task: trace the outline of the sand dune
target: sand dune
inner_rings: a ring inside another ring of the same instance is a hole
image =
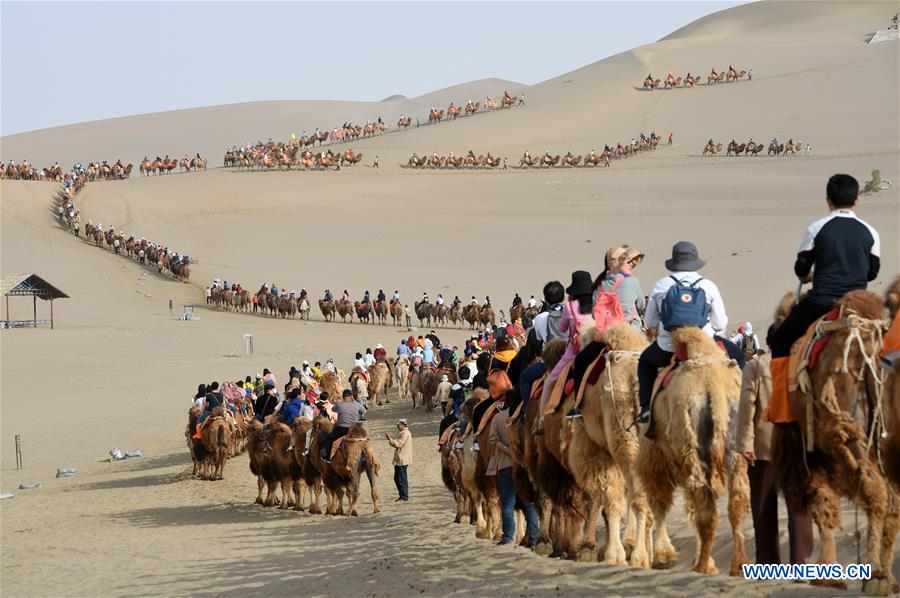
[[[166,244],[197,258],[191,285],[179,284],[59,230],[51,210],[53,183],[0,182],[0,272],[36,271],[73,297],[56,303],[58,330],[13,330],[1,334],[0,490],[18,494],[1,505],[3,594],[285,594],[300,591],[325,595],[470,594],[514,595],[595,593],[699,595],[713,592],[821,595],[821,591],[798,585],[760,584],[688,574],[695,539],[679,503],[670,532],[682,555],[678,568],[668,573],[576,564],[488,546],[469,527],[452,525],[452,499],[441,485],[435,442],[436,418],[396,403],[371,415],[370,433],[379,439],[399,416],[410,416],[415,442],[411,504],[397,507],[390,481],[390,449],[378,440],[384,513],[372,517],[366,497],[359,520],[316,517],[249,506],[256,490],[244,456],[229,462],[224,483],[192,481],[182,435],[189,397],[199,382],[273,370],[280,379],[301,360],[334,358],[348,370],[355,351],[380,342],[392,348],[407,332],[389,327],[331,324],[273,320],[198,308],[199,322],[178,322],[181,305],[202,303],[202,288],[215,276],[254,286],[265,281],[312,292],[399,290],[410,303],[422,292],[493,297],[496,306],[506,310],[514,292],[537,295],[543,283],[582,267],[596,273],[608,246],[628,242],[648,255],[636,274],[646,290],[660,275],[674,241],[692,239],[708,263],[703,273],[720,285],[733,328],[746,319],[763,331],[778,297],[795,286],[791,263],[805,225],[826,213],[823,195],[828,175],[847,171],[863,181],[877,167],[895,188],[863,199],[857,213],[882,231],[882,274],[870,288],[879,294],[900,268],[900,159],[897,45],[866,45],[865,36],[891,20],[894,3],[801,3],[763,2],[710,15],[662,39],[527,88],[528,105],[352,143],[364,163],[340,172],[239,173],[217,168],[208,172],[89,184],[78,200],[84,216]],[[201,151],[217,166],[224,146],[381,115],[392,123],[401,112],[424,115],[429,105],[493,93],[513,83],[489,79],[414,98],[379,102],[263,102],[130,117],[15,135],[0,140],[1,158],[46,163]],[[653,130],[675,134],[675,145],[613,164],[610,169],[420,172],[401,168],[411,152],[492,152],[516,163],[523,150],[582,153]],[[775,136],[812,143],[813,155],[788,158],[701,158],[702,144],[709,138],[767,141]],[[649,93],[633,89],[650,70],[657,77],[726,67],[753,68],[753,81]],[[845,504],[845,529],[838,534],[842,562],[855,561],[853,511]],[[144,459],[122,463],[102,462],[111,447],[143,449]],[[26,470],[17,473],[10,443],[16,433],[24,437]],[[731,543],[722,522],[714,555],[726,565]],[[442,341],[461,344],[468,330],[439,330]],[[16,491],[17,483],[35,478],[45,484],[39,490]],[[55,468],[77,466],[76,478],[55,480]],[[255,355],[243,356],[244,333],[254,334]],[[14,300],[11,308],[27,313],[31,306]],[[377,153],[382,167],[369,167]]]

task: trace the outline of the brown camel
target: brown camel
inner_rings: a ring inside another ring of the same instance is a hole
[[[462,316],[465,321],[469,323],[470,329],[474,329],[478,322],[479,310],[479,306],[476,304],[469,304],[464,307],[462,311]]]
[[[884,307],[882,300],[870,292],[858,290],[849,293],[836,303],[837,320],[820,322],[816,329],[830,336],[828,342],[811,371],[798,371],[798,389],[791,397],[791,410],[798,419],[797,426],[776,426],[776,453],[774,458],[787,504],[809,509],[818,528],[821,543],[819,563],[836,563],[835,529],[842,526],[840,497],[847,497],[866,513],[868,525],[864,562],[871,565],[873,577],[862,585],[865,592],[879,594],[898,590],[891,572],[898,522],[898,494],[880,470],[878,443],[882,430],[882,400],[877,362],[882,346]],[[806,446],[805,459],[797,459],[795,455],[803,454]],[[843,587],[843,583],[827,583]]]
[[[336,309],[335,308],[335,303],[333,299],[328,300],[320,299],[318,302],[321,311],[326,322],[333,321],[334,319]]]
[[[375,301],[374,306],[374,317],[377,322],[382,325],[386,325],[387,319],[388,309],[387,305],[385,301]]]
[[[292,442],[292,431],[284,423],[276,422],[264,426],[260,433],[258,446],[261,453],[261,457],[267,461],[268,473],[281,488],[281,498],[278,509],[285,510],[293,503],[295,510],[301,510],[301,497],[307,490],[302,480],[302,462],[295,458],[294,449],[288,450]]]
[[[489,324],[493,327],[496,325],[496,320],[494,311],[490,304],[485,304],[487,305],[482,306],[478,314],[478,319],[479,323],[485,326]]]
[[[227,461],[231,442],[230,424],[226,421],[222,407],[217,407],[209,417],[211,421],[205,422],[201,432],[200,443],[203,449],[204,457],[201,462],[199,475],[200,479],[217,480],[223,480],[225,462]]]
[[[651,90],[658,88],[660,84],[660,79],[658,78],[654,79],[648,78],[643,81],[643,88]]]
[[[431,328],[434,317],[434,306],[430,303],[426,303],[422,301],[416,301],[414,304],[414,310],[422,328],[426,325]]]
[[[453,523],[461,523],[463,516],[468,517],[471,524],[475,522],[472,516],[472,500],[463,483],[462,476],[462,465],[464,457],[462,449],[454,448],[460,436],[459,432],[460,428],[459,423],[454,423],[451,429],[446,432],[447,436],[446,441],[440,446],[442,479],[446,487],[453,495],[456,506],[456,514]]]
[[[680,486],[684,489],[686,506],[697,532],[697,554],[693,570],[700,573],[717,574],[712,554],[718,517],[716,500],[725,490],[728,462],[727,447],[730,412],[736,410],[740,392],[741,376],[736,363],[730,360],[710,337],[698,328],[686,327],[675,331],[672,338],[677,348],[685,352],[687,358],[666,387],[657,394],[652,404],[652,424],[656,433],[655,439],[642,439],[637,460],[637,470],[652,509],[655,521],[654,567],[667,568],[676,564],[678,553],[668,536],[667,519],[676,488]]]
[[[703,154],[704,156],[708,153],[712,155],[715,155],[720,153],[724,145],[720,143],[718,144],[708,144],[704,147]]]
[[[358,321],[361,323],[374,323],[374,318],[372,306],[370,302],[354,302],[354,307]]]
[[[330,397],[338,397],[342,396],[344,388],[341,374],[339,372],[331,371],[324,371],[319,384],[322,391],[327,392]]]
[[[346,323],[348,317],[350,318],[350,322],[352,323],[353,313],[354,308],[353,303],[349,300],[341,300],[337,302],[336,307],[338,315],[342,318],[342,322]]]
[[[380,465],[375,455],[362,423],[353,425],[340,445],[330,462],[324,461],[320,452],[326,436],[333,428],[332,422],[327,418],[317,417],[313,424],[312,433],[312,440],[309,452],[310,461],[322,477],[328,500],[327,514],[338,515],[358,516],[357,506],[359,497],[359,484],[361,474],[365,473],[370,484],[373,507],[373,513],[379,513],[378,494],[375,482],[380,470]],[[349,498],[348,510],[343,510],[343,497],[346,492]]]
[[[257,476],[258,493],[254,503],[269,506],[274,506],[276,499],[277,481],[270,466],[270,453],[264,452],[265,444],[262,440],[263,424],[255,418],[248,424],[248,437],[247,448],[249,459],[249,465],[251,473]],[[264,488],[266,489],[266,496],[262,497]]]
[[[737,156],[744,152],[746,148],[746,144],[744,143],[739,144],[733,141],[728,144],[726,155],[729,156],[733,154]]]
[[[402,303],[399,301],[392,301],[390,304],[390,309],[389,309],[392,320],[392,326],[398,326],[402,325],[404,317],[404,309]]]
[[[476,537],[483,539],[499,539],[501,531],[499,490],[497,486],[496,477],[487,475],[487,465],[490,460],[492,449],[488,436],[489,426],[485,425],[482,432],[477,438],[480,447],[480,451],[471,451],[472,445],[476,438],[476,431],[472,430],[466,436],[463,449],[462,478],[464,487],[470,496],[476,520]],[[475,389],[467,403],[472,402],[472,408],[489,397],[484,389]]]

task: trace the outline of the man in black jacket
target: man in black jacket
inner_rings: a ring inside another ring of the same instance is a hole
[[[254,406],[255,416],[259,421],[264,421],[266,416],[273,414],[278,404],[279,400],[276,394],[274,382],[266,381],[264,393],[258,397]]]

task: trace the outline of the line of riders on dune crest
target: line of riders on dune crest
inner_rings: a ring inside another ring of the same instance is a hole
[[[772,139],[767,146],[763,143],[754,142],[752,136],[746,143],[739,143],[733,138],[728,144],[725,152],[725,156],[738,156],[742,154],[756,156],[765,150],[768,156],[789,155],[795,155],[803,151],[804,146],[803,142],[795,142],[792,137],[786,142],[779,142],[777,137]],[[705,144],[702,155],[720,155],[724,147],[724,143],[715,143],[712,137]],[[806,143],[806,156],[810,155],[812,151],[812,146]]]
[[[303,131],[300,136],[293,134],[288,142],[277,142],[269,138],[267,142],[259,141],[255,144],[233,145],[226,149],[223,161],[224,167],[246,168],[289,168],[295,164],[304,168],[326,168],[347,163],[354,164],[361,160],[361,155],[354,159],[353,152],[313,152],[307,150],[330,143],[338,144],[374,136],[388,131],[392,128],[379,116],[375,121],[369,120],[363,126],[346,120],[341,126],[325,131],[316,128],[310,135]],[[432,106],[427,120],[428,124],[436,124],[445,120],[454,120],[460,116],[472,116],[481,110],[491,110],[525,105],[524,93],[514,97],[506,90],[499,101],[487,95],[483,109],[480,103],[469,99],[462,108],[452,101],[446,110]],[[401,115],[396,128],[403,131],[412,125],[411,116]],[[421,124],[417,118],[416,127]],[[271,161],[264,164],[265,159]]]
[[[724,81],[731,83],[736,82],[742,79],[746,76],[748,81],[752,80],[752,69],[746,70],[739,70],[730,65],[729,68],[718,73],[714,67],[707,77],[707,85],[711,85]],[[689,72],[683,77],[676,77],[672,72],[668,72],[662,83],[665,89],[675,89],[676,87],[689,88],[700,82],[703,78],[699,75],[693,75]],[[651,91],[660,87],[661,82],[660,78],[653,78],[652,74],[648,73],[643,82],[643,89]]]

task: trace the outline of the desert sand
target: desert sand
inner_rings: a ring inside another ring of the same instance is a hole
[[[284,513],[251,505],[256,489],[244,455],[228,462],[222,483],[193,480],[183,434],[189,399],[198,383],[246,376],[270,367],[281,383],[290,366],[331,357],[348,372],[355,352],[380,342],[391,350],[407,331],[388,327],[323,323],[317,309],[310,324],[197,309],[200,321],[177,321],[183,305],[203,303],[203,289],[215,276],[256,288],[265,281],[320,296],[325,291],[399,290],[409,304],[421,294],[490,298],[506,311],[514,292],[538,296],[543,283],[582,268],[597,274],[607,247],[627,243],[647,253],[636,273],[645,290],[660,276],[674,241],[693,240],[708,263],[703,273],[721,288],[733,329],[746,320],[764,331],[777,298],[794,287],[793,259],[805,225],[827,213],[823,189],[830,174],[847,171],[863,182],[876,167],[895,188],[862,198],[857,212],[882,233],[882,274],[869,288],[880,294],[900,268],[898,47],[896,42],[866,45],[867,35],[885,26],[897,9],[896,3],[797,3],[763,2],[713,14],[660,40],[527,88],[503,81],[478,82],[410,100],[394,98],[381,103],[275,102],[206,108],[87,123],[2,138],[0,157],[38,164],[120,158],[137,163],[144,155],[202,152],[218,167],[225,146],[381,116],[393,123],[401,112],[425,120],[428,107],[526,90],[527,105],[343,145],[366,155],[362,163],[338,172],[235,172],[217,167],[201,173],[88,184],[77,200],[83,216],[164,243],[196,258],[191,284],[180,284],[64,233],[52,215],[53,183],[1,181],[0,264],[3,273],[36,272],[73,297],[56,303],[57,330],[5,330],[0,337],[0,491],[17,495],[0,503],[0,586],[5,595],[258,594],[372,595],[423,594],[527,595],[769,593],[821,595],[810,587],[690,574],[695,536],[678,502],[669,525],[682,559],[674,571],[652,572],[547,559],[475,540],[473,528],[452,524],[454,502],[440,480],[436,416],[411,411],[407,400],[370,413],[369,430],[383,467],[379,484],[384,510],[375,516],[365,491],[359,519]],[[674,134],[675,145],[596,169],[420,172],[403,167],[410,153],[491,152],[515,164],[523,151],[580,154],[651,131]],[[750,135],[757,141],[792,138],[814,146],[810,157],[700,157],[706,139],[745,141]],[[414,446],[410,504],[394,503],[389,446],[381,439],[399,417],[410,417]],[[728,68],[753,68],[753,81],[655,92],[638,91],[643,77]],[[838,536],[842,563],[855,561],[853,509],[845,502],[844,530]],[[715,555],[720,568],[727,564],[731,548],[725,519],[721,520]],[[140,460],[105,462],[112,447],[143,450]],[[24,439],[25,470],[16,472],[12,437]],[[461,345],[469,331],[441,329],[440,340]],[[29,302],[12,300],[13,316],[30,314]],[[255,354],[243,355],[244,333],[254,334]],[[53,479],[57,467],[77,467],[73,478]],[[17,490],[28,479],[44,483],[38,490]]]

